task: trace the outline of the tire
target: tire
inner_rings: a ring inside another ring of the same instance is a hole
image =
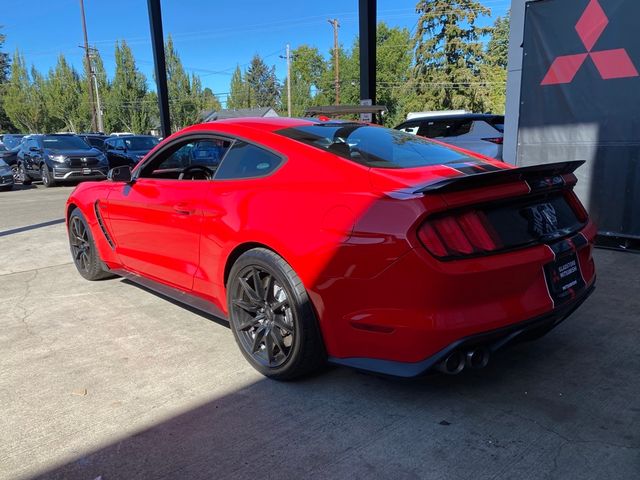
[[[32,184],[32,180],[26,172],[26,171],[23,164],[20,164],[18,168],[19,168],[19,172],[20,180],[23,185],[27,186]]]
[[[11,165],[12,174],[13,174],[14,183],[17,183],[20,179],[20,174],[19,167],[17,163],[15,163]]]
[[[41,175],[43,186],[46,188],[50,188],[55,186],[56,182],[48,167],[45,162],[43,163],[40,168]]]
[[[280,256],[265,248],[256,248],[242,254],[231,268],[227,285],[227,297],[231,327],[235,340],[246,359],[254,368],[267,377],[279,380],[291,380],[317,371],[326,364],[326,354],[319,327],[310,301],[302,282],[293,270]]]
[[[79,209],[75,209],[70,215],[68,225],[68,234],[71,252],[74,263],[81,276],[88,280],[93,281],[114,277],[114,275],[104,270],[103,265],[98,255],[90,229],[84,217]]]

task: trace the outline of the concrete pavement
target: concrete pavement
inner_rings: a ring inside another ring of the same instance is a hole
[[[111,479],[305,478],[552,479],[628,479],[640,477],[640,255],[598,250],[598,289],[576,314],[541,341],[517,346],[496,356],[486,369],[453,377],[437,376],[411,381],[384,379],[336,367],[307,380],[285,384],[263,379],[246,364],[225,324],[195,313],[122,280],[86,282],[76,272],[69,256],[63,224],[46,224],[63,217],[63,204],[71,188],[43,189],[40,185],[27,190],[0,193],[0,382],[0,478]]]

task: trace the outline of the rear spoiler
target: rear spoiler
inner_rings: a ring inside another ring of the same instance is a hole
[[[564,185],[564,180],[561,175],[571,174],[586,161],[580,160],[537,165],[486,172],[474,174],[457,176],[440,180],[417,189],[413,193],[447,193],[480,187],[484,187],[518,181],[526,181],[530,183],[538,183],[543,182],[545,186]]]

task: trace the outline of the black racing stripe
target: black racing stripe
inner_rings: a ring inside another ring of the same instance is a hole
[[[478,161],[479,162],[465,162],[446,164],[448,166],[457,170],[462,173],[466,175],[472,175],[482,173],[497,171],[502,169],[492,164]]]

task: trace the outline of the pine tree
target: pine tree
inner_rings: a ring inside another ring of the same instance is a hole
[[[256,54],[252,59],[245,76],[246,87],[250,97],[248,102],[251,108],[256,107],[267,107],[278,108],[280,101],[280,86],[275,73],[275,66],[268,67],[259,55]]]
[[[0,132],[13,132],[15,128],[9,119],[4,109],[4,96],[9,77],[10,63],[9,55],[5,52],[3,50],[6,35],[0,34]]]
[[[486,56],[488,64],[498,66],[507,69],[510,23],[510,11],[503,17],[498,17],[494,23],[491,32],[491,37],[487,45],[487,51]]]
[[[10,79],[6,86],[4,97],[4,108],[10,120],[15,127],[23,132],[36,133],[44,131],[46,126],[46,111],[41,93],[32,83],[28,72],[26,68],[24,59],[16,50],[11,63],[11,70]]]
[[[171,36],[169,36],[165,47],[166,56],[167,78],[170,105],[172,129],[174,132],[180,129],[197,122],[202,109],[201,86],[200,80],[197,76],[193,75],[189,77],[184,68],[177,52],[175,49]]]
[[[480,40],[487,33],[488,29],[476,26],[477,18],[490,14],[490,10],[474,0],[420,0],[415,8],[420,17],[415,37],[415,60],[414,73],[415,83],[424,105],[431,109],[448,109],[465,108],[482,112],[484,108],[479,74],[483,56],[483,48]]]
[[[219,112],[222,108],[220,102],[217,97],[209,87],[205,87],[202,93],[202,100],[203,104],[202,106],[203,110],[210,111],[214,111]]]
[[[76,132],[84,130],[89,127],[86,107],[83,111],[82,92],[79,74],[70,66],[63,55],[60,55],[54,69],[50,70],[47,81],[43,84],[46,109],[50,116],[59,120],[67,131]]]
[[[239,65],[238,64],[232,76],[230,86],[230,92],[227,101],[227,109],[233,109],[248,108],[249,104],[247,90]]]
[[[116,68],[111,90],[105,102],[105,129],[110,132],[123,130],[135,133],[144,133],[151,129],[150,106],[147,102],[147,90],[146,79],[142,73],[137,69],[132,52],[124,40],[122,43],[116,43],[115,54]]]

